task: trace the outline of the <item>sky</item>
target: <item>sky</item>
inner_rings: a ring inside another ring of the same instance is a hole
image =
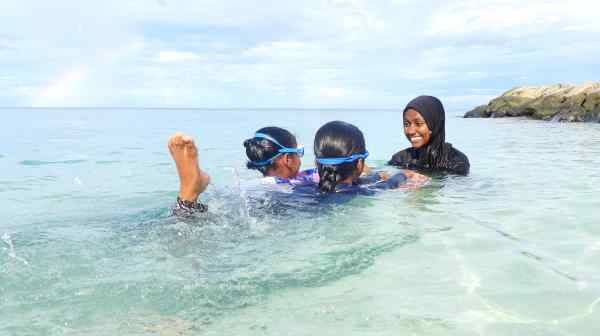
[[[278,0],[274,1],[224,0],[134,0],[72,1],[2,0],[0,8],[0,106],[98,107],[311,108],[400,108],[417,95],[428,94],[440,97],[448,109],[465,110],[484,103],[515,86],[600,81],[600,0],[527,0],[448,1],[406,0]]]

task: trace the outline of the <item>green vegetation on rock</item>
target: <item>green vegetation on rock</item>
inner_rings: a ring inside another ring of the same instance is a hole
[[[528,87],[519,87],[508,91],[501,96],[492,100],[486,105],[479,106],[465,114],[464,118],[477,118],[526,117],[542,120],[588,122],[600,122],[600,83],[589,82],[578,86],[561,84],[550,86]]]

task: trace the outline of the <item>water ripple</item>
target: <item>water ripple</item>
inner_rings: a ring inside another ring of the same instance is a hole
[[[28,160],[20,161],[19,164],[26,166],[36,166],[51,165],[76,164],[85,162],[88,160],[79,159],[77,160],[70,160],[54,161],[32,160]]]

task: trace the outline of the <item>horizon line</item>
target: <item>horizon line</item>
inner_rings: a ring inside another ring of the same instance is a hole
[[[400,107],[396,108],[390,107],[316,107],[143,107],[121,106],[0,106],[0,110],[13,109],[91,109],[104,109],[108,110],[115,109],[150,110],[228,110],[249,110],[247,109],[256,110],[390,110],[390,111],[403,109]]]

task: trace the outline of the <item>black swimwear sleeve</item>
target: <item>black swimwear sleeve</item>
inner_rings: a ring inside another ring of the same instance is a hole
[[[359,177],[359,184],[362,185],[369,185],[377,183],[377,182],[381,181],[381,177],[379,173],[380,172],[375,172],[370,175],[366,176],[363,176]]]
[[[407,182],[407,178],[405,174],[403,173],[397,173],[388,179],[384,181],[381,181],[373,185],[374,188],[379,189],[387,190],[388,189],[396,189]]]
[[[470,166],[469,160],[468,160],[467,156],[458,150],[453,149],[452,158],[450,162],[450,167],[447,169],[451,172],[456,174],[465,176],[469,174]]]
[[[418,163],[415,157],[413,157],[415,152],[408,148],[409,149],[402,150],[394,154],[390,159],[387,164],[392,166],[396,166],[397,168],[415,170],[420,170],[421,168]]]
[[[198,213],[203,213],[208,211],[208,205],[198,202],[194,202],[183,200],[179,197],[177,197],[177,202],[175,207],[173,210],[173,214],[177,216],[185,216],[192,215]]]

